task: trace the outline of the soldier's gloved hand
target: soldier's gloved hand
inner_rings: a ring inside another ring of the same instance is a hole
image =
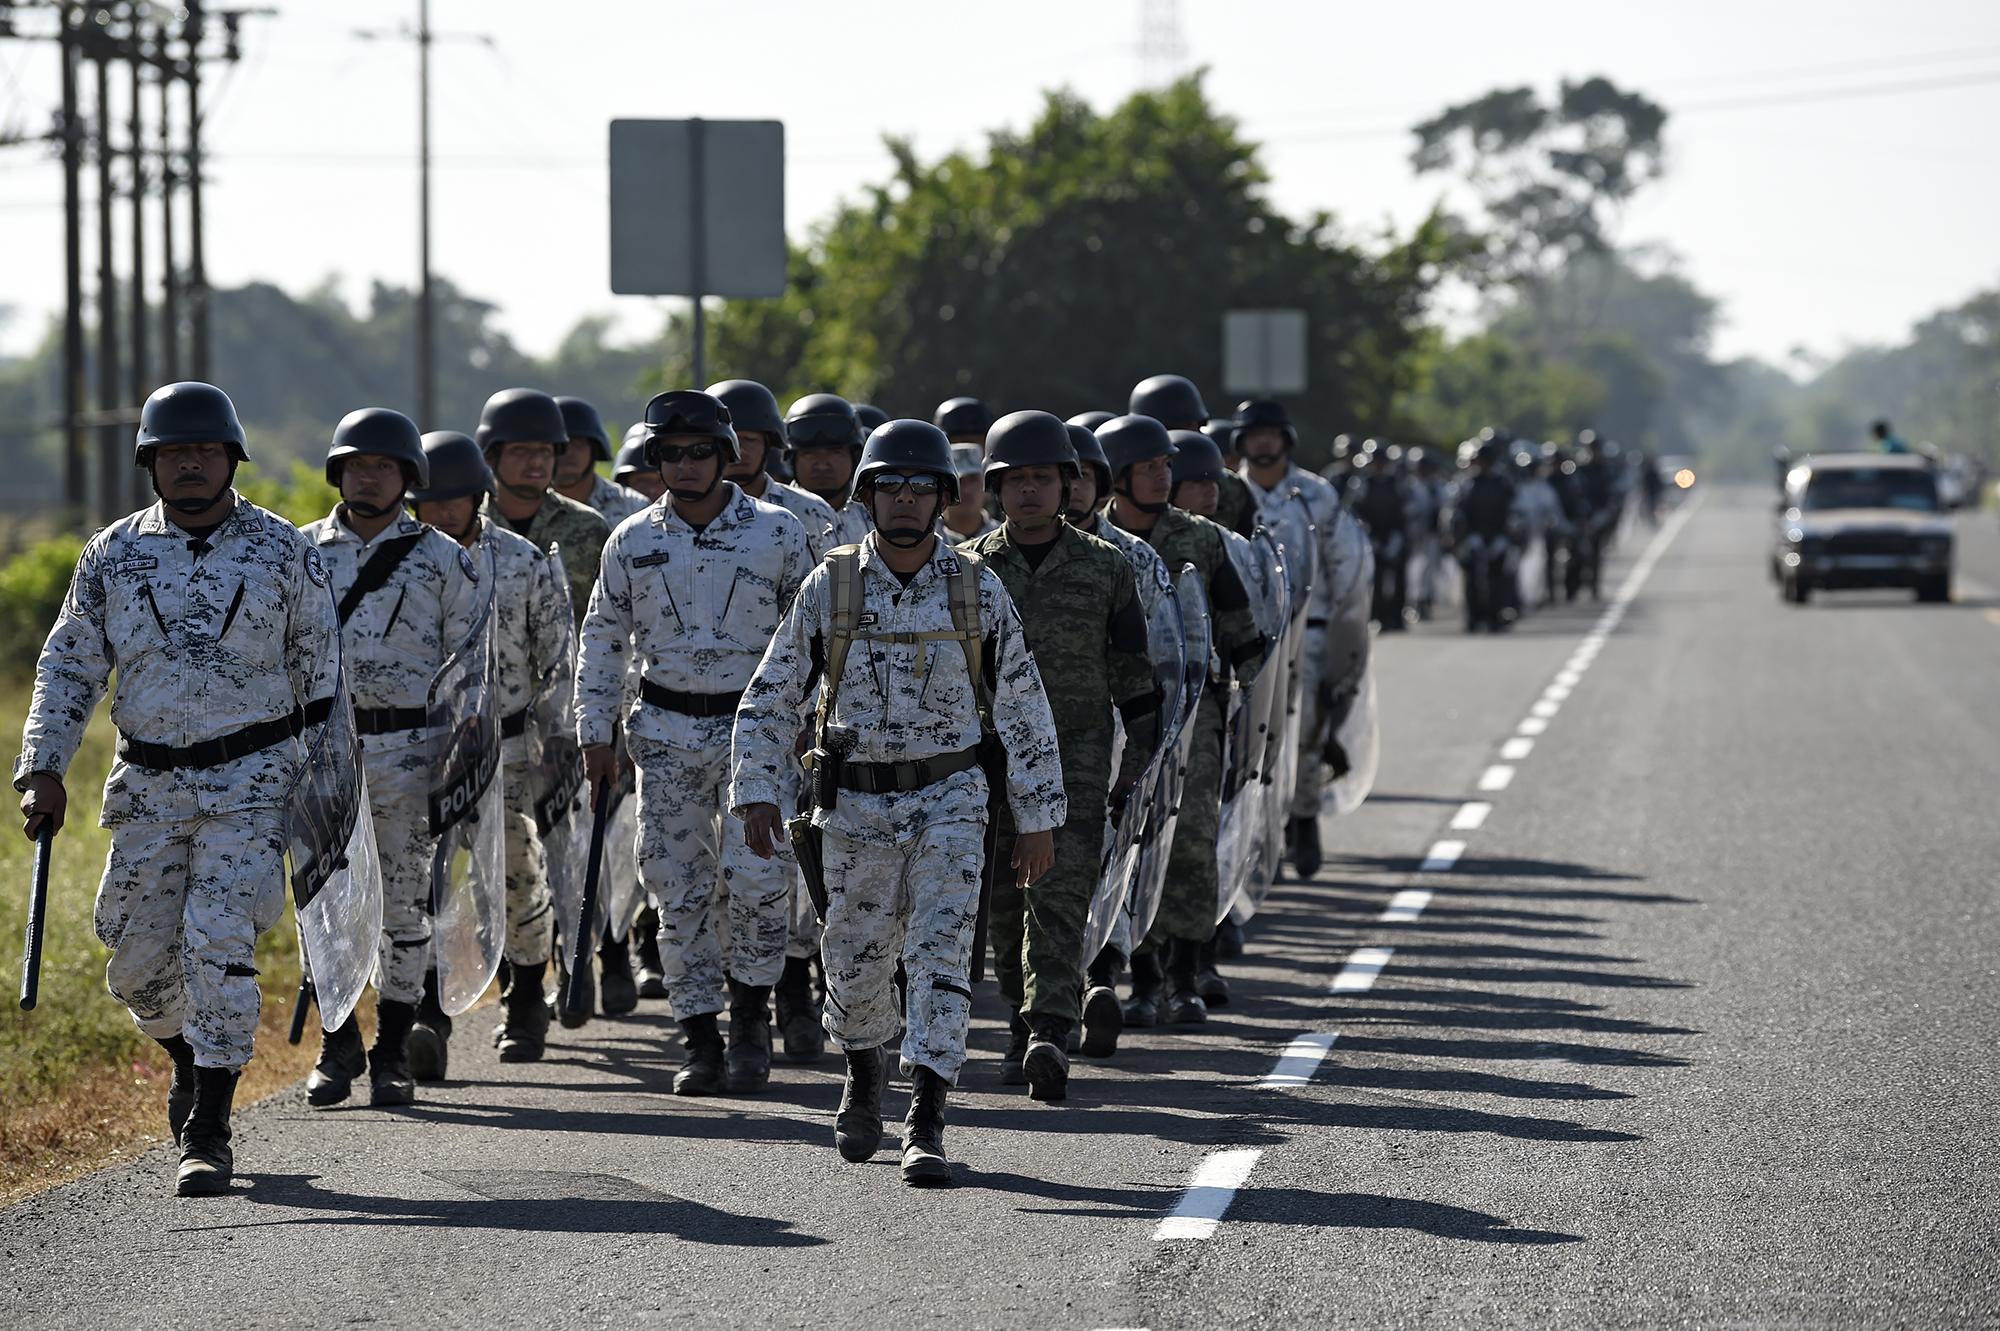
[[[740,811],[745,842],[749,849],[761,859],[770,859],[777,853],[778,845],[777,839],[782,829],[782,820],[778,806],[770,803],[754,803]]]
[[[60,831],[65,821],[67,794],[61,779],[48,772],[36,772],[27,776],[20,807],[24,820],[24,834],[31,840],[37,840],[45,829],[51,835]]]
[[[1132,792],[1140,780],[1142,772],[1136,769],[1129,769],[1122,772],[1113,784],[1109,793],[1109,812],[1114,819],[1120,816]]]
[[[1055,858],[1053,836],[1053,829],[1018,834],[1016,839],[1011,866],[1017,871],[1017,886],[1025,888],[1042,878],[1052,869]]]
[[[585,775],[592,787],[594,797],[596,792],[616,782],[618,778],[618,764],[614,747],[609,744],[585,745],[583,752]]]

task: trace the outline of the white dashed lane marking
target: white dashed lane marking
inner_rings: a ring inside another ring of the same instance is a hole
[[[1206,1239],[1213,1234],[1232,1202],[1236,1193],[1248,1179],[1262,1153],[1260,1148],[1239,1148],[1219,1152],[1204,1159],[1197,1168],[1184,1195],[1173,1213],[1161,1220],[1154,1232],[1155,1241],[1182,1239]]]
[[[1504,760],[1516,761],[1528,757],[1533,750],[1535,742],[1532,738],[1514,737],[1502,743],[1499,753]]]
[[[1332,982],[1331,989],[1333,993],[1356,993],[1368,991],[1393,955],[1394,948],[1382,947],[1363,947],[1355,950]]]
[[[1406,889],[1396,893],[1378,919],[1385,923],[1410,923],[1418,919],[1433,898],[1433,893],[1425,889]]]
[[[1496,764],[1487,768],[1481,775],[1478,782],[1478,789],[1484,792],[1495,792],[1505,790],[1512,781],[1515,768],[1504,764]]]
[[[1338,1037],[1335,1032],[1306,1032],[1294,1038],[1286,1048],[1272,1069],[1258,1084],[1260,1088],[1277,1089],[1303,1086],[1308,1083]]]
[[[1451,871],[1465,848],[1465,842],[1457,840],[1441,840],[1433,844],[1420,866],[1419,871],[1427,873],[1439,873]]]
[[[1485,822],[1493,807],[1491,803],[1482,801],[1469,801],[1461,806],[1455,813],[1449,825],[1450,830],[1459,831],[1478,830]]]

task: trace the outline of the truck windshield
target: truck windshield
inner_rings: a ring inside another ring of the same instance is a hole
[[[1866,508],[1889,508],[1927,512],[1938,511],[1935,482],[1927,472],[1901,469],[1843,468],[1813,473],[1797,504],[1803,510],[1820,510]]]

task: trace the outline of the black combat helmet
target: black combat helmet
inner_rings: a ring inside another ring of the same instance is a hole
[[[1177,451],[1166,426],[1156,418],[1146,414],[1131,414],[1112,419],[1098,428],[1095,434],[1105,456],[1107,467],[1114,480],[1135,463],[1162,457],[1171,458]]]
[[[677,389],[655,395],[645,406],[644,458],[650,465],[659,465],[659,443],[668,438],[690,436],[711,439],[722,446],[726,463],[740,460],[740,443],[734,431],[732,413],[718,398],[697,390]]]
[[[768,448],[783,449],[786,437],[786,425],[776,400],[770,389],[758,382],[745,379],[730,379],[710,385],[706,392],[723,403],[729,410],[732,427],[737,431],[754,430],[766,435]]]
[[[575,396],[559,396],[556,400],[563,419],[567,438],[572,442],[582,440],[588,442],[594,461],[611,461],[611,452],[608,435],[597,410],[590,402]]]
[[[1065,425],[1080,465],[1092,468],[1095,473],[1099,500],[1109,497],[1111,489],[1111,474],[1102,446],[1091,429],[1073,420]]]
[[[1149,416],[1171,428],[1199,429],[1209,416],[1198,389],[1191,380],[1177,374],[1161,374],[1145,379],[1135,386],[1130,394],[1128,409],[1131,414]]]
[[[885,471],[928,473],[937,476],[948,502],[957,503],[959,491],[949,440],[942,429],[927,422],[904,419],[890,421],[875,429],[865,442],[854,478],[854,488],[858,491],[864,488],[873,474]]]
[[[939,404],[934,413],[932,423],[953,440],[964,438],[970,440],[983,439],[996,421],[990,409],[978,398],[962,396],[949,399]]]
[[[325,477],[329,485],[338,488],[345,459],[356,456],[379,456],[393,458],[401,464],[407,490],[423,490],[429,487],[430,473],[419,430],[411,418],[391,409],[375,407],[361,409],[348,413],[335,428],[325,462]]]
[[[793,449],[847,445],[858,459],[867,433],[858,417],[858,409],[839,396],[829,393],[814,393],[800,398],[791,405],[783,423],[785,437]]]
[[[891,419],[888,413],[879,407],[869,403],[854,403],[853,409],[862,431],[864,437],[874,429]]]
[[[135,441],[134,463],[139,468],[150,469],[155,449],[164,444],[225,443],[233,463],[248,462],[246,438],[231,399],[221,389],[203,382],[182,381],[157,388],[144,402]]]
[[[1093,432],[1102,425],[1115,417],[1118,413],[1102,410],[1089,410],[1070,417],[1067,422]]]
[[[489,454],[510,442],[552,443],[559,454],[566,448],[568,439],[567,425],[561,408],[553,397],[541,391],[527,388],[510,388],[493,394],[483,406],[474,438],[480,448]]]
[[[624,477],[632,473],[654,470],[653,465],[647,460],[643,430],[643,423],[634,427],[636,434],[631,431],[618,451],[613,466],[613,479],[622,483]]]
[[[1056,465],[1066,478],[1079,475],[1079,459],[1070,436],[1070,427],[1052,414],[1036,410],[1012,412],[994,423],[987,434],[984,471],[987,476],[1013,468],[1040,465]]]
[[[483,496],[492,490],[494,479],[483,453],[471,437],[456,431],[434,431],[422,434],[421,443],[429,473],[427,486],[412,490],[409,495],[411,503],[433,503],[471,496]]]
[[[1266,399],[1249,399],[1238,403],[1233,419],[1237,439],[1248,430],[1262,428],[1275,428],[1281,432],[1288,450],[1296,448],[1297,436],[1295,427],[1283,405],[1277,401]]]
[[[1176,450],[1171,459],[1172,480],[1175,486],[1191,481],[1218,481],[1226,470],[1220,448],[1207,434],[1198,431],[1174,430],[1168,436]]]

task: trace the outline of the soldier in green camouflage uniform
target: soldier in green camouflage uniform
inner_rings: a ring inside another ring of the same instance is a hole
[[[536,390],[517,388],[494,394],[483,407],[475,438],[495,473],[497,484],[490,511],[494,518],[544,551],[559,549],[570,586],[573,607],[579,623],[597,579],[602,549],[610,534],[610,524],[594,510],[552,490],[556,456],[568,447],[567,427],[557,400]]]
[[[1197,387],[1183,376],[1167,374],[1150,377],[1134,387],[1129,400],[1129,412],[1158,420],[1170,430],[1202,431],[1208,423],[1208,413]],[[1213,521],[1246,539],[1255,533],[1258,508],[1246,482],[1227,470],[1217,480],[1217,503]]]
[[[1034,1099],[1059,1100],[1067,1094],[1067,1039],[1078,1018],[1083,983],[1084,933],[1099,871],[1112,784],[1113,705],[1122,713],[1129,734],[1116,793],[1130,791],[1150,752],[1158,714],[1146,633],[1131,566],[1117,550],[1066,525],[1067,490],[1081,470],[1064,422],[1044,412],[1024,411],[1000,419],[989,433],[985,471],[999,495],[1006,520],[998,530],[963,545],[996,572],[1015,603],[1028,644],[1038,663],[1059,735],[1068,816],[1056,833],[1056,865],[1050,875],[1025,890],[1001,875],[992,887],[989,929],[1000,993],[1015,1009],[1000,1081],[1028,1085]],[[1011,860],[1013,839],[1003,821],[995,862]]]
[[[1223,716],[1220,687],[1206,690],[1196,715],[1186,783],[1159,912],[1144,946],[1133,958],[1134,995],[1124,1014],[1127,1025],[1198,1022],[1206,1018],[1194,977],[1200,947],[1213,933],[1218,876],[1216,845],[1219,829]],[[1223,531],[1212,522],[1170,507],[1172,445],[1167,428],[1152,417],[1131,414],[1106,423],[1096,432],[1115,482],[1110,518],[1126,530],[1143,536],[1171,570],[1192,563],[1208,592],[1219,676],[1254,666],[1266,646],[1250,614],[1248,597],[1225,550]],[[1166,950],[1165,1006],[1162,1012],[1162,978],[1157,951]]]

